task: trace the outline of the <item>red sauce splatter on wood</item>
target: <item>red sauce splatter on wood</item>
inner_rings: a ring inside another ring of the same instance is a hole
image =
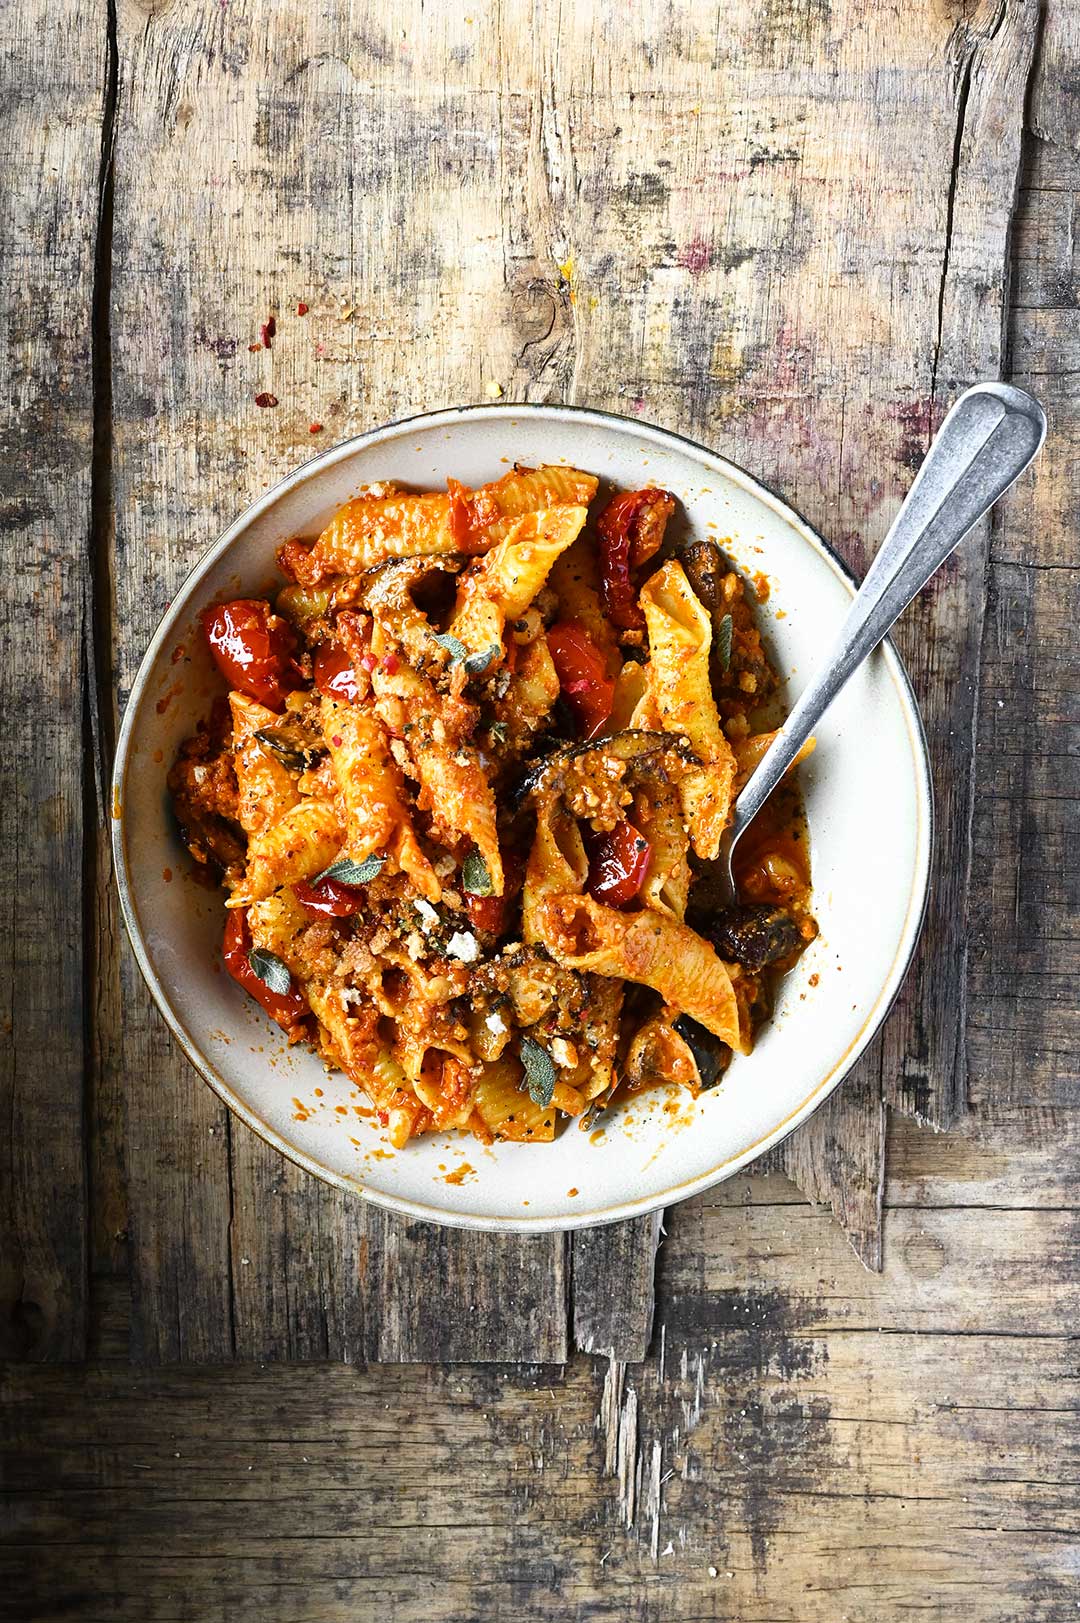
[[[301,300],[296,307],[296,314],[301,317],[306,315],[309,309],[309,305]]]
[[[261,392],[255,396],[255,404],[261,408],[275,407],[279,404],[276,396],[268,392]]]
[[[323,425],[320,423],[313,422],[309,424],[309,433],[313,435],[323,432]]]
[[[260,328],[260,334],[261,340],[264,346],[268,350],[272,348],[272,341],[277,332],[276,321],[272,314],[268,319]]]

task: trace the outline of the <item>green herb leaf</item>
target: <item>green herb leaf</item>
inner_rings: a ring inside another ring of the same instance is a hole
[[[488,728],[488,732],[493,740],[503,746],[507,742],[508,734],[508,724],[504,721],[498,720],[491,723]]]
[[[485,651],[471,654],[464,659],[465,670],[471,675],[478,675],[486,671],[501,652],[501,645],[492,643]]]
[[[343,858],[336,861],[317,875],[311,884],[316,885],[326,879],[335,880],[348,885],[358,885],[366,883],[375,878],[381,871],[385,864],[386,858],[381,856],[372,856],[359,863],[349,858]]]
[[[520,1041],[519,1054],[528,1076],[528,1091],[534,1102],[542,1109],[547,1109],[552,1103],[556,1077],[555,1068],[553,1062],[543,1047],[530,1037],[524,1036]]]
[[[730,669],[732,651],[733,625],[731,613],[724,615],[719,624],[716,635],[716,645],[721,668],[725,673]]]
[[[468,675],[483,674],[501,652],[501,644],[492,644],[485,651],[470,653],[465,644],[451,633],[434,633],[434,640],[450,654],[450,667],[463,664]]]
[[[466,661],[468,657],[468,648],[458,638],[448,633],[439,634],[435,632],[434,640],[451,655],[450,664],[452,665]]]
[[[265,949],[256,947],[251,949],[248,955],[249,965],[255,975],[272,991],[281,995],[289,993],[292,985],[292,975],[287,965],[275,954]]]
[[[463,864],[462,873],[463,888],[469,893],[478,896],[491,896],[493,889],[491,877],[484,858],[478,850],[473,848],[466,857]]]

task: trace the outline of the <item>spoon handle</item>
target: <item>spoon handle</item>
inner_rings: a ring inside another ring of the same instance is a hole
[[[796,702],[782,730],[737,799],[731,833],[732,843],[758,812],[831,703],[858,666],[885,636],[897,618],[960,542],[1033,461],[1046,434],[1046,417],[1039,403],[1019,388],[999,383],[979,383],[963,393],[946,416],[905,499],[850,608],[832,652]]]

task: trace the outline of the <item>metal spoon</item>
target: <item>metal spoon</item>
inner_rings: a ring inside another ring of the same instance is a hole
[[[720,852],[720,881],[726,882],[729,904],[737,899],[731,864],[735,845],[794,760],[826,710],[860,664],[876,648],[902,612],[972,528],[1027,468],[1042,447],[1047,425],[1043,407],[1022,389],[999,383],[979,383],[964,393],[946,416],[906,497],[852,604],[829,658],[800,696],[780,732],[739,795]]]

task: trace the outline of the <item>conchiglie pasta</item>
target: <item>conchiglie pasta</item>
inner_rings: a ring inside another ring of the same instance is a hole
[[[330,800],[308,798],[299,801],[276,822],[249,840],[246,872],[240,887],[230,898],[230,907],[264,899],[279,888],[311,879],[334,861],[341,848],[343,830],[335,803]]]
[[[523,1066],[515,1059],[505,1057],[483,1067],[475,1088],[475,1107],[490,1132],[496,1137],[515,1142],[549,1142],[554,1138],[555,1105],[544,1108],[536,1104],[524,1089],[525,1077]]]
[[[687,776],[681,784],[681,794],[695,852],[701,857],[715,861],[729,813],[735,769],[731,747],[722,730],[709,676],[710,620],[677,560],[669,560],[652,576],[641,591],[640,599],[648,630],[649,651],[648,684],[664,729],[687,737],[703,764],[701,772]]]
[[[514,521],[504,539],[459,575],[456,609],[448,630],[471,651],[479,653],[501,649],[505,624],[523,615],[546,581],[554,561],[574,541],[584,525],[587,509],[581,506],[565,506],[530,513]]]
[[[538,909],[541,939],[557,961],[571,968],[617,977],[652,987],[669,1003],[689,1015],[737,1051],[749,1052],[748,1035],[742,1028],[731,969],[720,960],[713,948],[685,924],[652,909],[629,915],[603,906],[587,896],[549,896]]]

